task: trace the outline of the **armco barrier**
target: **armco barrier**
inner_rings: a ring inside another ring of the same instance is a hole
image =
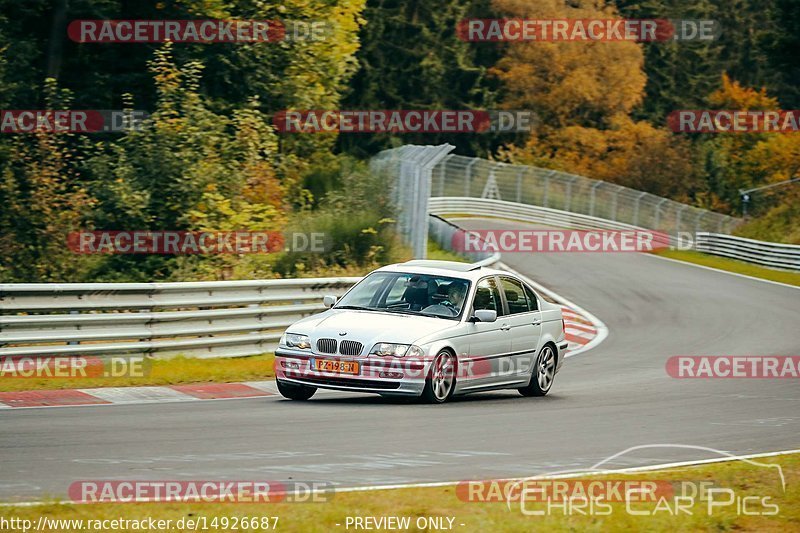
[[[248,281],[164,283],[16,284],[0,284],[0,356],[152,354],[169,355],[181,354],[197,357],[220,357],[256,354],[273,350],[284,329],[299,318],[324,310],[321,297],[325,294],[341,294],[361,278],[347,277]]]
[[[721,234],[701,232],[697,234],[695,243],[698,251],[748,262],[769,267],[796,271],[800,271],[800,246],[761,241]]]
[[[508,201],[463,197],[435,197],[430,199],[429,206],[431,213],[438,215],[453,215],[460,214],[506,218],[551,227],[584,230],[645,230],[644,228],[581,214]],[[800,246],[760,241],[727,235],[707,232],[699,232],[692,236],[697,251],[727,257],[773,268],[800,271]],[[669,245],[678,245],[676,237],[664,235],[664,244],[669,237]]]
[[[441,248],[465,257],[476,265],[485,266],[490,266],[500,261],[500,253],[497,251],[492,252],[456,250],[453,246],[453,237],[458,233],[463,233],[465,230],[454,224],[434,214],[429,214],[429,238],[438,244]]]
[[[437,215],[451,215],[464,214],[478,216],[496,217],[527,222],[555,228],[563,228],[583,230],[613,230],[622,231],[631,230],[648,231],[643,228],[581,214],[536,206],[505,201],[467,197],[435,197],[430,199],[429,204],[430,213]],[[676,244],[676,238],[663,234],[664,243]]]
[[[13,356],[151,354],[167,356],[179,354],[201,358],[253,355],[274,350],[283,331],[298,319],[324,310],[321,297],[325,294],[341,295],[361,277],[247,281],[164,283],[15,284],[0,284],[0,357]],[[432,215],[429,220],[431,234],[443,248],[450,249],[451,236],[459,227]],[[464,256],[480,265],[491,265],[499,260],[499,253],[473,252]]]

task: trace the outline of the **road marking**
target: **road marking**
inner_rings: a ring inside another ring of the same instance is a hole
[[[85,389],[78,389],[84,393],[96,397],[115,404],[146,403],[153,403],[167,401],[192,401],[192,397],[164,386],[149,386],[147,387],[116,387]]]
[[[10,392],[0,392],[0,402],[15,409],[21,409],[35,407],[56,407],[70,405],[82,405],[105,404],[106,400],[86,393],[80,390],[70,389],[65,390],[41,390]]]
[[[546,475],[537,475],[535,479],[552,479],[585,477],[614,474],[644,472],[684,467],[689,467],[710,464],[777,456],[800,453],[800,449],[759,453],[729,457],[730,456],[707,459],[691,460],[611,470],[597,470],[582,472],[571,472],[566,474]],[[455,481],[366,486],[333,488],[334,492],[361,492],[416,488],[429,488],[455,486],[464,481]],[[66,505],[86,504],[90,502],[74,502],[70,500],[63,500],[59,501],[0,502],[0,507],[27,507],[58,504]],[[521,476],[521,477],[493,480],[494,481],[516,481],[528,479],[532,476]],[[148,501],[133,499],[131,503],[138,503]]]

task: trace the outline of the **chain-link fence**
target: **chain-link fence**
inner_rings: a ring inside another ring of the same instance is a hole
[[[741,219],[699,208],[626,187],[553,170],[494,162],[482,159],[452,155],[445,157],[432,171],[431,196],[470,197],[487,198],[546,207],[605,219],[659,231],[675,236],[680,232],[696,232],[703,231],[729,234]]]
[[[399,208],[398,226],[400,233],[414,248],[415,257],[424,257],[427,238],[427,210],[429,197],[465,197],[493,199],[556,209],[663,232],[674,237],[684,233],[710,232],[728,234],[740,223],[741,219],[699,208],[626,187],[557,171],[528,166],[514,165],[449,154],[453,147],[449,145],[433,146],[407,146],[383,151],[372,159],[372,170],[388,172],[395,184],[394,197]]]
[[[414,258],[426,258],[428,231],[428,199],[430,195],[431,171],[454,147],[448,144],[438,146],[426,146],[406,145],[396,149],[382,151],[371,160],[370,165],[372,171],[386,174],[393,185],[392,197],[397,209],[397,229],[404,241],[412,246]]]

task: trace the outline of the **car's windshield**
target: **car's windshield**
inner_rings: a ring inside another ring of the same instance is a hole
[[[377,272],[368,276],[342,298],[334,308],[341,309],[365,309],[414,314],[456,319],[461,315],[469,288],[470,282],[463,279],[431,275],[410,273]]]

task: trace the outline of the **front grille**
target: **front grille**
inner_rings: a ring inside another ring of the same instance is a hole
[[[326,339],[325,338],[317,340],[317,350],[321,353],[325,353],[332,354],[336,353],[337,347],[337,343],[336,339]]]
[[[360,355],[363,348],[363,344],[355,341],[347,340],[342,340],[339,347],[340,354],[353,356]]]

